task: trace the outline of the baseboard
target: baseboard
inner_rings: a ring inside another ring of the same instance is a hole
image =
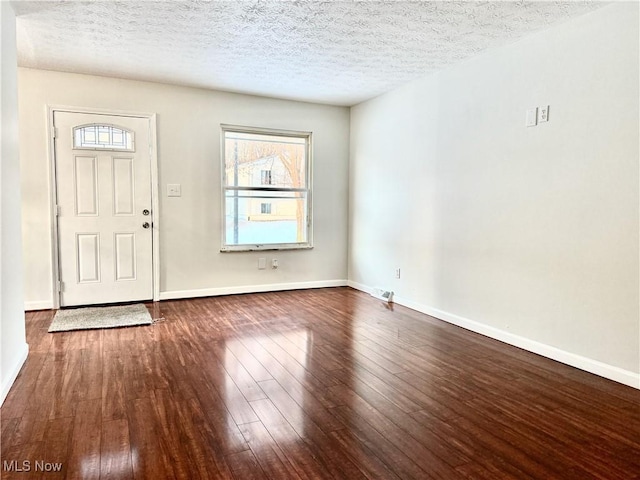
[[[0,405],[1,407],[21,369],[23,365],[27,358],[29,349],[28,344],[24,343],[22,349],[18,354],[15,360],[14,364],[9,371],[8,377],[2,380],[2,383],[0,391]]]
[[[53,304],[51,300],[44,301],[25,301],[24,307],[25,311],[48,310],[53,309]]]
[[[597,375],[635,388],[640,389],[640,374],[617,367],[545,344],[475,321],[394,295],[394,303],[404,306],[455,325],[548,358]],[[373,288],[349,280],[348,285],[353,288],[370,294]]]
[[[374,290],[373,287],[370,287],[366,285],[355,282],[351,280],[348,280],[347,285],[348,286],[357,290],[362,291],[369,294],[372,294]]]
[[[192,290],[170,291],[160,292],[160,300],[165,300],[191,298],[227,295],[253,293],[258,293],[276,291],[321,288],[347,286],[347,280],[327,280],[323,281],[300,282],[273,284],[252,285],[201,289]]]

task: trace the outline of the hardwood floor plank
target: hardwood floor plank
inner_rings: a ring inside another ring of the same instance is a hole
[[[183,479],[209,478],[209,473],[217,474],[215,464],[206,465],[206,452],[199,446],[197,427],[189,413],[188,402],[180,398],[179,394],[174,395],[170,390],[155,390],[152,395],[152,403],[154,407],[160,429],[160,441],[168,455],[176,478]]]
[[[303,479],[375,479],[640,480],[640,390],[633,389],[507,345],[400,306],[385,304],[347,287],[165,301],[147,306],[160,321],[149,326],[47,334],[54,311],[30,312],[25,316],[30,354],[0,410],[0,461],[8,462],[1,478],[232,479],[236,478]],[[60,463],[61,472],[15,471],[23,461]]]
[[[32,409],[37,407],[32,406],[26,410],[20,419],[13,433],[11,440],[13,445],[42,442],[49,419],[47,417],[38,415],[33,412]]]
[[[334,406],[326,396],[326,386],[319,385],[317,381],[309,378],[304,373],[304,369],[301,370],[299,365],[293,365],[286,356],[281,356],[281,361],[275,358],[271,353],[258,339],[251,337],[243,337],[242,341],[245,347],[249,348],[260,361],[271,373],[273,378],[289,392],[296,392],[295,395],[304,396],[309,393],[312,395],[326,407],[330,408]],[[280,362],[285,362],[285,366]]]
[[[344,403],[350,405],[350,409],[355,412],[361,417],[366,418],[370,425],[400,448],[412,461],[430,475],[440,478],[454,478],[454,467],[460,465],[460,460],[467,461],[460,453],[454,450],[447,452],[445,449],[446,460],[437,456],[432,450],[436,449],[440,450],[442,439],[432,437],[430,432],[419,428],[408,415],[385,405],[383,397],[377,396],[371,388],[368,393],[365,385],[357,385],[358,393],[345,386],[332,387],[331,392],[346,399]],[[390,416],[384,414],[392,412]]]
[[[333,477],[318,461],[316,456],[287,420],[282,415],[269,399],[258,400],[251,403],[252,407],[275,442],[302,478],[317,479],[328,479]]]
[[[333,372],[335,376],[341,380],[343,385],[365,385],[384,397],[398,408],[407,413],[418,411],[424,408],[423,404],[417,402],[397,389],[389,385],[384,374],[379,377],[370,372],[366,368],[350,369],[342,368]]]
[[[67,471],[68,478],[82,478],[83,480],[96,479],[100,478],[101,449],[100,448],[102,423],[101,408],[101,399],[79,401],[75,413],[74,420]]]
[[[273,379],[273,377],[269,372],[242,343],[239,339],[232,337],[225,342],[225,347],[232,352],[256,382]]]
[[[275,380],[269,380],[260,383],[262,389],[272,401],[276,405],[286,418],[288,414],[294,415],[299,413],[299,417],[312,420],[322,427],[327,432],[342,428],[345,426],[335,418],[310,392],[302,390],[286,390]],[[295,428],[299,421],[293,421],[288,418],[289,422]]]
[[[119,419],[117,420],[103,421],[102,426],[100,463],[100,480],[113,479],[133,478],[133,472],[128,423],[127,419]]]
[[[301,332],[296,331],[270,335],[270,339],[280,347],[284,351],[291,356],[311,374],[323,384],[329,386],[335,385],[337,381],[331,372],[342,367],[338,360],[313,347],[314,346],[308,344],[312,341],[309,337],[309,331]]]
[[[253,422],[241,425],[241,431],[265,474],[268,478],[276,480],[283,479],[302,479],[288,459],[280,447],[274,440],[261,422]]]
[[[256,480],[268,478],[263,471],[251,450],[247,450],[239,453],[231,454],[227,457],[234,477],[238,480]]]
[[[317,452],[320,461],[324,461],[326,468],[335,475],[345,475],[352,480],[363,476],[359,470],[343,453],[336,442],[326,434],[345,426],[336,419],[333,414],[327,411],[310,396],[296,401],[274,380],[261,382],[261,385],[273,404],[287,421],[312,450]]]
[[[134,479],[164,478],[169,479],[176,479],[168,452],[163,447],[161,440],[161,428],[157,419],[151,398],[144,397],[139,399],[131,400],[127,403],[127,417],[129,429]]]
[[[126,400],[131,400],[149,397],[154,388],[154,378],[151,371],[150,358],[150,350],[154,346],[150,344],[147,345],[143,344],[135,347],[131,346],[125,350],[120,352],[123,358],[123,372],[122,379],[125,390],[125,396]]]
[[[68,417],[49,420],[44,439],[44,444],[43,448],[44,456],[43,460],[50,463],[61,464],[61,469],[57,472],[47,472],[42,478],[67,478],[69,466],[67,460],[71,451],[74,425],[74,418]]]
[[[233,478],[229,465],[226,460],[225,455],[231,452],[236,453],[243,451],[249,448],[243,438],[242,445],[245,449],[235,448],[225,448],[227,440],[212,429],[211,423],[202,410],[199,403],[196,399],[192,398],[187,400],[182,412],[183,418],[189,418],[193,426],[190,430],[190,448],[194,450],[193,458],[196,458],[197,466],[200,470],[201,474],[201,478]],[[235,430],[229,429],[233,433],[235,438]]]
[[[266,396],[258,384],[244,367],[231,350],[227,348],[225,344],[215,344],[213,350],[220,363],[248,402],[266,398]]]
[[[81,350],[81,377],[78,382],[78,386],[77,397],[78,401],[93,399],[102,399],[102,378],[103,374],[102,355],[102,349],[99,344],[92,347]]]
[[[9,418],[5,419],[5,418],[0,417],[0,449],[2,445],[18,445],[18,442],[13,441],[14,434],[16,430],[21,419],[21,417]]]
[[[29,404],[29,398],[33,398],[35,385],[40,374],[43,366],[48,356],[47,354],[35,353],[29,355],[2,405],[2,420],[13,418],[20,417]]]
[[[394,441],[388,438],[386,434],[382,434],[369,423],[367,419],[347,406],[338,406],[333,409],[334,412],[348,428],[347,432],[359,443],[363,445],[388,466],[394,473],[403,479],[425,479],[436,478],[431,476],[403,452],[400,446],[396,446]]]
[[[102,399],[102,416],[104,421],[113,420],[117,420],[126,418],[126,394],[124,380],[125,370],[123,358],[120,355],[114,354],[110,351],[105,350],[103,362],[101,399]]]
[[[337,440],[345,452],[367,477],[371,479],[377,479],[382,478],[392,480],[400,480],[400,477],[369,449],[364,442],[360,441],[355,434],[346,428],[330,432],[330,436]]]
[[[225,403],[218,393],[217,389],[212,385],[210,380],[202,370],[194,369],[187,374],[194,384],[198,386],[196,398],[189,403],[193,415],[197,416],[208,437],[215,441],[215,445],[224,453],[235,453],[249,449],[236,423],[227,408]]]
[[[44,455],[43,444],[40,442],[37,442],[14,446],[3,446],[0,461],[1,459],[0,470],[2,480],[9,480],[29,478],[40,478],[42,472],[36,472],[36,462],[47,457]]]
[[[603,451],[600,447],[602,434],[594,435],[589,431],[577,428],[573,425],[563,422],[551,412],[546,415],[527,415],[526,406],[502,402],[498,399],[493,399],[488,403],[482,399],[477,399],[468,403],[472,409],[481,408],[485,413],[483,419],[490,420],[492,424],[501,426],[503,437],[508,440],[508,432],[515,432],[511,437],[527,439],[530,451],[539,450],[538,457],[543,458],[545,464],[549,464],[551,469],[558,464],[564,465],[563,474],[570,478],[569,472],[573,472],[573,478],[599,478],[603,475],[607,478],[625,478],[626,472],[617,472],[615,466],[609,465],[605,467],[607,457],[614,456],[624,458],[625,452],[630,453],[631,449],[614,445],[613,439],[606,443],[613,446],[614,450],[609,452]],[[573,441],[583,444],[582,454],[579,459],[564,454],[571,446],[568,439],[573,437]],[[640,459],[636,456],[625,459],[632,464],[636,463],[640,473]],[[484,422],[485,428],[489,425]],[[522,427],[528,424],[526,428]]]
[[[217,390],[227,409],[237,425],[253,422],[258,420],[253,410],[244,396],[233,380],[226,371],[223,364],[220,363],[213,353],[210,353],[203,357],[201,365],[203,372],[209,379],[211,385]]]

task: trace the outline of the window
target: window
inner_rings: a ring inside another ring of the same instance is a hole
[[[238,251],[271,249],[311,248],[310,189],[310,171],[311,133],[263,129],[222,125],[222,164],[223,218],[222,251]]]
[[[271,214],[271,204],[269,203],[261,203],[261,214]]]
[[[74,149],[109,150],[135,151],[133,132],[111,125],[92,124],[74,127],[73,132],[73,139]]]
[[[261,173],[261,184],[264,185],[272,185],[272,181],[271,170],[262,170]]]

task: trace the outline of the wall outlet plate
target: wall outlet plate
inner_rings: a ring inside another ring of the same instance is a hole
[[[181,185],[179,184],[167,184],[167,196],[170,197],[180,197],[181,195]]]
[[[547,106],[542,106],[538,107],[538,123],[540,123],[547,122],[549,118],[549,105],[545,105]]]
[[[529,127],[536,126],[537,124],[537,108],[533,108],[535,109],[530,109],[526,111],[526,126]]]

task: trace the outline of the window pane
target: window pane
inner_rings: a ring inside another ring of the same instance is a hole
[[[226,210],[225,214],[226,234],[226,245],[262,245],[307,242],[307,193],[275,192],[271,193],[237,190],[226,192],[225,197]]]
[[[95,125],[87,125],[73,128],[74,148],[81,148],[104,150],[117,150],[134,151],[133,140],[133,133],[117,127],[109,125]]]
[[[257,187],[266,185],[284,188],[306,188],[306,151],[306,137],[291,137],[272,135],[242,133],[227,131],[225,135],[225,170],[226,186],[234,186]]]

